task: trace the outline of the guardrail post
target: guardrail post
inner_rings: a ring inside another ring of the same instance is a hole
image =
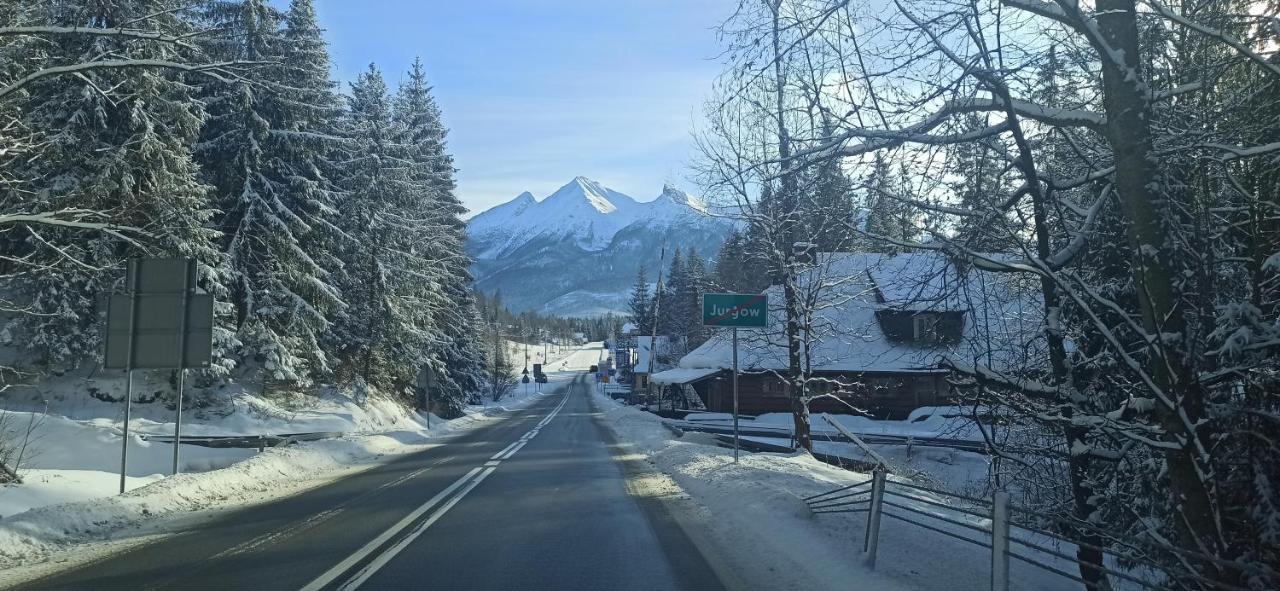
[[[873,478],[868,516],[866,535],[864,539],[864,552],[868,554],[866,563],[869,569],[874,569],[878,547],[878,536],[880,527],[882,507],[886,477],[886,471],[881,467],[877,467],[873,472]]]
[[[265,436],[259,435],[258,438],[258,452],[262,452],[265,451]]]
[[[1009,495],[1005,492],[996,492],[993,497],[992,516],[992,558],[991,587],[992,591],[1007,591],[1009,587],[1009,559],[1008,555],[1009,541]]]

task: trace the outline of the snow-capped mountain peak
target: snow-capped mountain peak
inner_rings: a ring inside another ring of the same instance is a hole
[[[678,205],[682,205],[704,214],[708,212],[706,204],[700,199],[668,183],[664,184],[663,191],[655,201],[667,201]]]
[[[626,294],[637,268],[643,264],[653,271],[658,263],[652,260],[664,244],[672,247],[695,248],[712,257],[731,229],[732,223],[709,214],[702,201],[669,184],[655,200],[643,203],[580,175],[540,201],[527,192],[508,202],[476,215],[468,222],[468,251],[476,262],[472,270],[479,287],[487,291],[502,290],[504,294],[520,293],[523,297],[506,302],[515,309],[536,309],[559,314],[592,314],[607,310],[623,310]]]
[[[541,202],[544,207],[551,206],[558,208],[579,206],[584,202],[600,214],[610,214],[634,204],[634,200],[628,196],[610,189],[593,180],[579,175]]]

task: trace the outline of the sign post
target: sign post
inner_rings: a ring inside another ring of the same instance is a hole
[[[123,493],[127,463],[128,425],[131,418],[132,374],[137,369],[178,369],[173,472],[178,473],[185,368],[208,367],[212,357],[213,300],[208,293],[195,293],[197,267],[194,259],[134,259],[129,262],[125,293],[112,294],[107,311],[106,344],[103,363],[104,369],[123,369],[127,371],[125,424],[121,466],[121,488]]]
[[[125,397],[126,401],[123,429],[123,438],[121,454],[120,481],[119,486],[121,495],[125,492],[126,484],[127,455],[131,417],[131,410],[134,360],[133,331],[130,331],[125,344],[127,351],[126,355],[125,368],[127,376]],[[129,290],[128,322],[131,327],[136,323],[137,311],[137,295],[136,290]],[[136,285],[138,268],[136,261],[130,261],[127,266],[128,282]]]
[[[768,309],[766,296],[762,294],[703,294],[702,325],[709,327],[727,327],[732,329],[732,361],[733,373],[732,382],[733,404],[734,446],[734,461],[738,463],[740,446],[739,427],[739,406],[738,383],[739,372],[738,351],[738,328],[762,328],[767,326]]]

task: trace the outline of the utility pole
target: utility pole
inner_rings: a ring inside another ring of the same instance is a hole
[[[661,304],[662,282],[662,274],[665,263],[665,241],[662,245],[660,253],[660,260],[657,273],[657,282],[655,288],[655,303],[653,309],[653,317],[649,356],[648,372],[646,382],[646,400],[653,398],[653,376],[656,356],[657,354],[657,344],[656,339],[658,330],[659,312]]]

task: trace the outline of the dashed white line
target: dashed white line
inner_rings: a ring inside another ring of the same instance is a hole
[[[559,405],[523,436],[493,456],[482,466],[474,468],[348,557],[331,568],[304,587],[300,591],[318,591],[330,585],[353,567],[370,557],[381,547],[420,518],[438,504],[447,499],[438,509],[415,527],[410,532],[379,554],[338,588],[344,591],[352,591],[360,586],[415,540],[485,479],[496,470],[501,461],[510,458],[527,444],[558,414],[568,401],[567,391]]]

